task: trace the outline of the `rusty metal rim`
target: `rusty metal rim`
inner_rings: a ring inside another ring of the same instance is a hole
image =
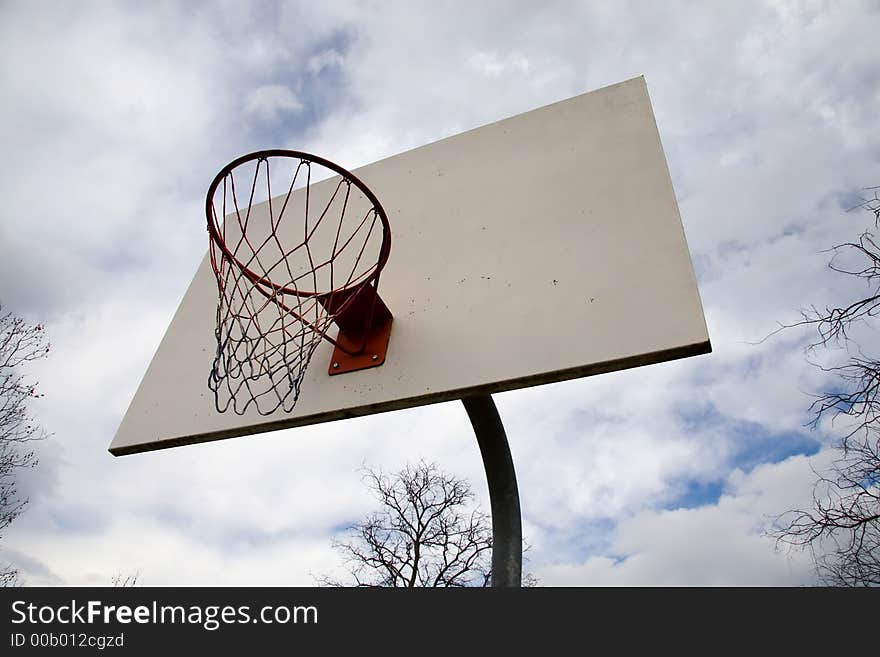
[[[235,159],[228,164],[216,175],[209,188],[206,199],[206,210],[207,226],[210,237],[226,257],[236,264],[247,277],[257,286],[269,286],[275,294],[290,294],[302,297],[321,296],[344,290],[347,286],[326,292],[312,291],[304,291],[279,285],[269,279],[254,272],[238,260],[225,244],[215,217],[213,201],[217,188],[226,176],[239,166],[251,161],[267,161],[271,157],[285,157],[318,164],[335,172],[352,183],[365,194],[372,204],[382,224],[383,230],[382,242],[375,271],[364,280],[357,282],[358,286],[374,281],[378,285],[379,276],[387,261],[390,254],[391,242],[390,224],[386,213],[379,200],[366,184],[352,173],[339,165],[322,157],[300,151],[281,149],[269,149],[250,153]]]

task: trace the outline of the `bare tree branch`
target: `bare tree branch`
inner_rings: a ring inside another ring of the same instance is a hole
[[[774,535],[778,542],[811,550],[820,580],[827,584],[843,586],[880,585],[880,439],[874,430],[866,440],[852,441],[844,456],[837,460],[828,474],[820,475],[814,487],[812,508],[808,510],[791,510],[778,517]]]
[[[135,572],[130,574],[124,575],[121,573],[115,573],[111,579],[111,585],[115,588],[130,588],[138,586],[138,583],[140,579],[140,572]]]
[[[831,270],[862,281],[867,285],[867,294],[844,305],[805,312],[801,321],[789,326],[812,326],[818,338],[806,348],[808,353],[820,349],[843,348],[845,363],[820,369],[834,376],[837,383],[832,389],[817,396],[810,407],[813,417],[811,425],[816,428],[825,417],[830,418],[832,426],[845,426],[837,446],[840,454],[827,472],[817,474],[810,510],[795,509],[778,516],[770,533],[780,543],[811,551],[819,580],[827,584],[841,586],[880,586],[880,421],[880,362],[877,354],[864,354],[862,345],[854,344],[852,330],[857,324],[873,331],[880,306],[880,245],[869,229],[855,241],[833,246],[829,266]],[[875,187],[871,198],[863,199],[858,206],[873,214],[874,229],[880,225],[880,187]]]
[[[365,469],[364,480],[379,502],[381,509],[349,529],[347,540],[334,542],[334,547],[342,556],[352,579],[345,582],[327,577],[317,578],[320,584],[334,586],[405,587],[447,587],[488,586],[491,579],[492,532],[490,519],[478,509],[471,508],[473,494],[466,482],[441,471],[437,465],[420,462],[391,474],[371,469]],[[528,582],[533,586],[538,581],[529,574]]]
[[[15,475],[20,469],[34,467],[37,463],[36,455],[29,443],[47,437],[46,433],[30,414],[28,404],[31,400],[43,396],[37,393],[37,383],[30,382],[21,370],[30,362],[45,357],[49,351],[42,325],[29,325],[8,311],[4,312],[0,304],[0,532],[6,529],[22,512],[28,500],[20,496],[16,484]],[[19,582],[17,571],[10,565],[0,567],[0,585],[13,586]]]

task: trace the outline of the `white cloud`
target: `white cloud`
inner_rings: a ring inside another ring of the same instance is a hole
[[[529,61],[526,57],[516,54],[500,55],[495,52],[477,52],[468,57],[468,64],[478,72],[489,77],[497,77],[502,75],[506,75],[519,73],[523,74],[528,73],[531,67]]]
[[[248,94],[245,105],[245,111],[263,120],[275,120],[279,114],[288,113],[297,113],[303,109],[303,104],[293,93],[289,88],[279,85],[266,85],[255,89]]]
[[[312,75],[317,75],[327,69],[339,68],[343,66],[344,60],[343,55],[333,49],[329,49],[321,52],[314,56],[309,58],[307,62],[306,68]]]
[[[763,532],[774,516],[789,508],[809,503],[809,491],[814,476],[805,457],[793,457],[781,463],[761,466],[751,473],[733,472],[728,480],[729,489],[717,503],[696,508],[659,511],[644,511],[622,521],[615,530],[606,556],[593,556],[578,564],[553,565],[538,570],[537,575],[547,585],[570,586],[696,585],[700,586],[797,585],[809,582],[813,574],[812,564],[807,553],[776,549],[774,541]],[[813,458],[816,463],[828,461],[828,453]]]

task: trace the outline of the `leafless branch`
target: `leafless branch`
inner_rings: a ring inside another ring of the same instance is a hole
[[[23,585],[23,582],[17,569],[11,564],[6,564],[0,565],[0,588],[13,587],[18,587]]]
[[[817,396],[810,407],[813,417],[811,424],[815,428],[823,418],[830,417],[832,425],[844,420],[845,429],[838,443],[839,455],[827,472],[817,474],[810,510],[793,509],[777,517],[771,535],[780,543],[811,551],[819,579],[826,584],[844,586],[880,586],[880,421],[880,364],[877,354],[864,354],[862,346],[853,343],[852,330],[857,324],[874,329],[873,322],[880,311],[880,247],[873,233],[865,230],[856,241],[839,244],[831,249],[830,270],[861,280],[867,287],[867,293],[845,305],[805,312],[795,326],[810,326],[816,329],[817,339],[808,346],[808,353],[821,348],[846,346],[846,361],[841,365],[820,368],[833,376],[836,382],[832,389]],[[874,229],[880,225],[880,187],[874,187],[872,198],[864,199],[858,206],[873,214]]]
[[[343,557],[352,581],[344,582],[325,577],[318,579],[321,584],[334,586],[443,587],[488,586],[490,579],[492,532],[489,518],[477,509],[470,508],[474,497],[467,483],[441,471],[437,465],[420,462],[392,474],[370,469],[365,469],[364,480],[380,504],[380,510],[370,515],[362,522],[350,528],[348,539],[334,543],[335,548]]]
[[[128,588],[137,586],[140,578],[140,572],[136,572],[132,574],[124,575],[121,573],[116,573],[111,579],[112,586],[116,588]]]
[[[825,584],[847,586],[880,585],[880,437],[874,427],[863,439],[850,442],[848,449],[827,474],[819,474],[813,492],[813,502],[811,510],[791,510],[779,516],[772,534],[779,543],[810,549],[820,578]]]
[[[16,484],[15,475],[20,469],[34,467],[37,463],[36,454],[30,446],[31,442],[45,438],[47,434],[31,415],[28,406],[30,401],[41,396],[37,391],[37,383],[28,380],[21,369],[29,363],[46,356],[49,350],[42,325],[30,325],[8,311],[4,312],[0,304],[0,533],[7,528],[21,513],[28,500],[20,496]],[[10,566],[0,570],[0,582],[12,586],[17,580],[17,572]]]

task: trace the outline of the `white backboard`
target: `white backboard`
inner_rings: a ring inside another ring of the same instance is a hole
[[[111,445],[111,454],[121,455],[311,424],[575,378],[710,352],[711,347],[679,213],[644,79],[639,77],[451,137],[353,170],[379,198],[391,222],[392,249],[378,290],[395,317],[386,362],[380,367],[330,377],[327,370],[333,346],[324,341],[314,354],[294,410],[266,416],[217,412],[207,380],[214,356],[217,285],[207,256],[202,262],[143,379]],[[204,216],[184,217],[184,221],[205,222]]]

